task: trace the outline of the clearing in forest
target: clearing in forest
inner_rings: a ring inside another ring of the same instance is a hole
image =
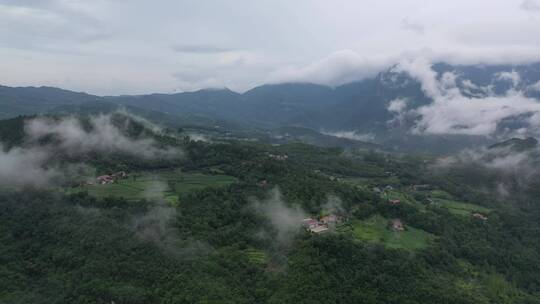
[[[431,241],[435,238],[435,236],[423,230],[411,227],[405,223],[405,231],[396,231],[389,227],[389,220],[379,215],[375,215],[366,220],[356,220],[351,222],[353,235],[360,240],[369,242],[382,244],[389,248],[396,248],[410,250],[422,249],[429,246]]]

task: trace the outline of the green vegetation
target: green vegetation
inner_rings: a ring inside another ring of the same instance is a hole
[[[267,263],[267,259],[268,259],[267,255],[264,251],[255,249],[256,248],[250,248],[245,250],[245,254],[246,253],[249,260],[250,261],[256,264],[258,264],[263,265]]]
[[[352,222],[354,236],[358,239],[364,241],[383,244],[385,246],[389,248],[399,249],[414,250],[425,248],[429,246],[434,237],[433,235],[422,230],[411,227],[405,224],[405,231],[394,231],[389,226],[389,220],[381,216],[377,215],[362,221],[357,220]]]
[[[386,200],[393,200],[397,199],[401,201],[403,203],[407,203],[411,204],[415,203],[415,200],[408,195],[400,191],[394,190],[387,190],[382,193],[382,197]]]
[[[448,209],[452,213],[458,215],[469,216],[473,213],[477,212],[485,214],[490,212],[492,210],[489,208],[470,203],[461,202],[454,199],[452,195],[444,191],[440,190],[433,190],[429,192],[431,199],[436,205]]]
[[[90,195],[101,198],[110,196],[117,197],[121,197],[127,200],[153,199],[157,195],[162,196],[172,203],[178,203],[178,195],[183,194],[196,189],[202,189],[206,187],[221,187],[226,186],[237,181],[234,177],[226,175],[209,175],[198,173],[188,173],[177,170],[162,170],[160,171],[151,171],[135,173],[131,173],[129,177],[124,179],[120,179],[111,184],[99,185],[101,184],[79,186],[75,188],[70,188],[66,190],[69,193],[74,193],[82,191],[87,191]]]
[[[303,144],[268,145],[263,143],[227,140],[211,143],[155,135],[159,144],[179,146],[186,156],[182,159],[140,159],[121,154],[55,155],[56,160],[67,165],[84,161],[102,173],[124,171],[131,175],[115,184],[78,187],[61,184],[63,191],[14,187],[0,189],[0,303],[136,303],[238,303],[242,304],[313,303],[370,303],[536,304],[540,304],[540,209],[537,195],[523,194],[498,203],[492,192],[479,190],[468,183],[470,175],[459,172],[431,172],[425,158],[366,151],[316,147]],[[304,214],[321,215],[342,213],[347,221],[336,227],[336,233],[311,234],[300,226]],[[489,212],[489,221],[479,221],[462,215],[474,211]],[[14,136],[8,142],[14,145],[24,142],[15,132],[3,131],[0,122],[0,136]],[[389,228],[389,219],[401,219],[406,230],[396,231]],[[433,191],[413,191],[411,185],[431,184]],[[383,194],[373,191],[373,186],[394,186]],[[268,199],[269,191],[280,188],[281,198]],[[268,153],[290,156],[284,161],[270,159]],[[7,129],[22,126],[20,122],[4,124]],[[386,199],[399,199],[404,203],[388,204]],[[171,202],[176,204],[161,204],[163,194]]]
[[[490,209],[488,208],[473,204],[460,202],[452,200],[440,199],[436,198],[432,200],[437,204],[437,205],[447,209],[454,214],[468,216],[473,213],[477,212],[485,214],[490,212]]]
[[[226,175],[208,175],[197,173],[189,174],[184,173],[180,174],[175,174],[172,179],[166,179],[174,182],[174,188],[175,192],[181,194],[196,189],[201,189],[207,187],[221,187],[226,186],[238,181],[238,179],[234,177]]]

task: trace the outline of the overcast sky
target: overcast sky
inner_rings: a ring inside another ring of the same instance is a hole
[[[453,63],[513,63],[535,61],[540,58],[540,0],[455,0],[451,1],[391,0],[215,0],[211,1],[197,0],[0,0],[0,84],[14,86],[47,85],[104,95],[186,91],[209,87],[228,87],[234,90],[243,91],[264,83],[291,81],[306,81],[334,85],[370,76],[404,56],[443,60]]]

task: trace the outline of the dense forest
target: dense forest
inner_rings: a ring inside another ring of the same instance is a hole
[[[155,159],[134,156],[122,151],[108,153],[89,151],[74,155],[61,150],[51,157],[51,162],[72,163],[83,162],[92,166],[97,174],[125,170],[134,176],[118,183],[136,182],[138,172],[160,172],[172,168],[183,170],[178,180],[166,180],[174,190],[192,176],[230,176],[235,181],[225,185],[207,185],[174,193],[173,204],[159,196],[143,196],[128,199],[111,191],[95,195],[94,189],[67,182],[44,187],[4,185],[0,194],[0,299],[2,303],[473,303],[540,303],[540,207],[527,201],[534,198],[527,194],[504,199],[467,183],[467,175],[457,167],[450,170],[432,170],[433,157],[404,155],[375,151],[317,147],[299,143],[281,145],[225,140],[213,142],[196,141],[175,131],[156,133],[145,127],[144,123],[116,114],[111,121],[129,138],[151,137],[159,147],[178,147],[178,157]],[[17,147],[62,145],[62,133],[46,135],[33,143],[26,138],[24,124],[35,117],[21,117],[0,123],[4,152]],[[326,211],[344,218],[338,226],[324,233],[313,233],[303,228],[298,216],[320,218]],[[398,219],[406,225],[403,231],[394,231],[386,225],[386,219]],[[90,133],[96,126],[82,116],[81,125]],[[474,210],[482,211],[483,220],[471,215]],[[61,121],[63,117],[52,117],[52,121]],[[388,203],[397,197],[400,203]]]

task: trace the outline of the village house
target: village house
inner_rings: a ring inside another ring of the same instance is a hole
[[[390,224],[391,229],[395,231],[404,231],[405,229],[403,224],[401,220],[399,219],[392,219],[389,224]]]
[[[473,218],[478,219],[484,221],[488,220],[488,217],[480,213],[474,213],[472,214]]]
[[[314,228],[310,229],[311,232],[319,234],[319,233],[326,232],[329,228],[327,226],[321,225],[319,226],[318,226]]]
[[[110,175],[102,175],[97,177],[96,179],[97,183],[102,185],[114,183],[116,181],[115,180],[127,178],[127,173],[123,171],[119,171]]]
[[[329,230],[337,225],[343,221],[343,218],[333,214],[328,215],[324,216],[319,219],[309,217],[302,220],[302,226],[310,232],[315,233],[321,233]]]
[[[329,226],[331,225],[335,225],[340,222],[338,221],[340,220],[338,216],[334,215],[327,215],[329,216],[325,216],[320,219],[320,222],[324,224]]]
[[[389,199],[388,202],[389,204],[394,205],[398,205],[402,202],[398,199]]]
[[[103,176],[98,176],[96,179],[98,183],[99,184],[103,185],[112,183],[114,182],[114,178],[110,175],[101,175]]]
[[[314,228],[318,226],[319,226],[319,222],[315,219],[311,218],[307,218],[302,220],[302,225],[309,230]]]

